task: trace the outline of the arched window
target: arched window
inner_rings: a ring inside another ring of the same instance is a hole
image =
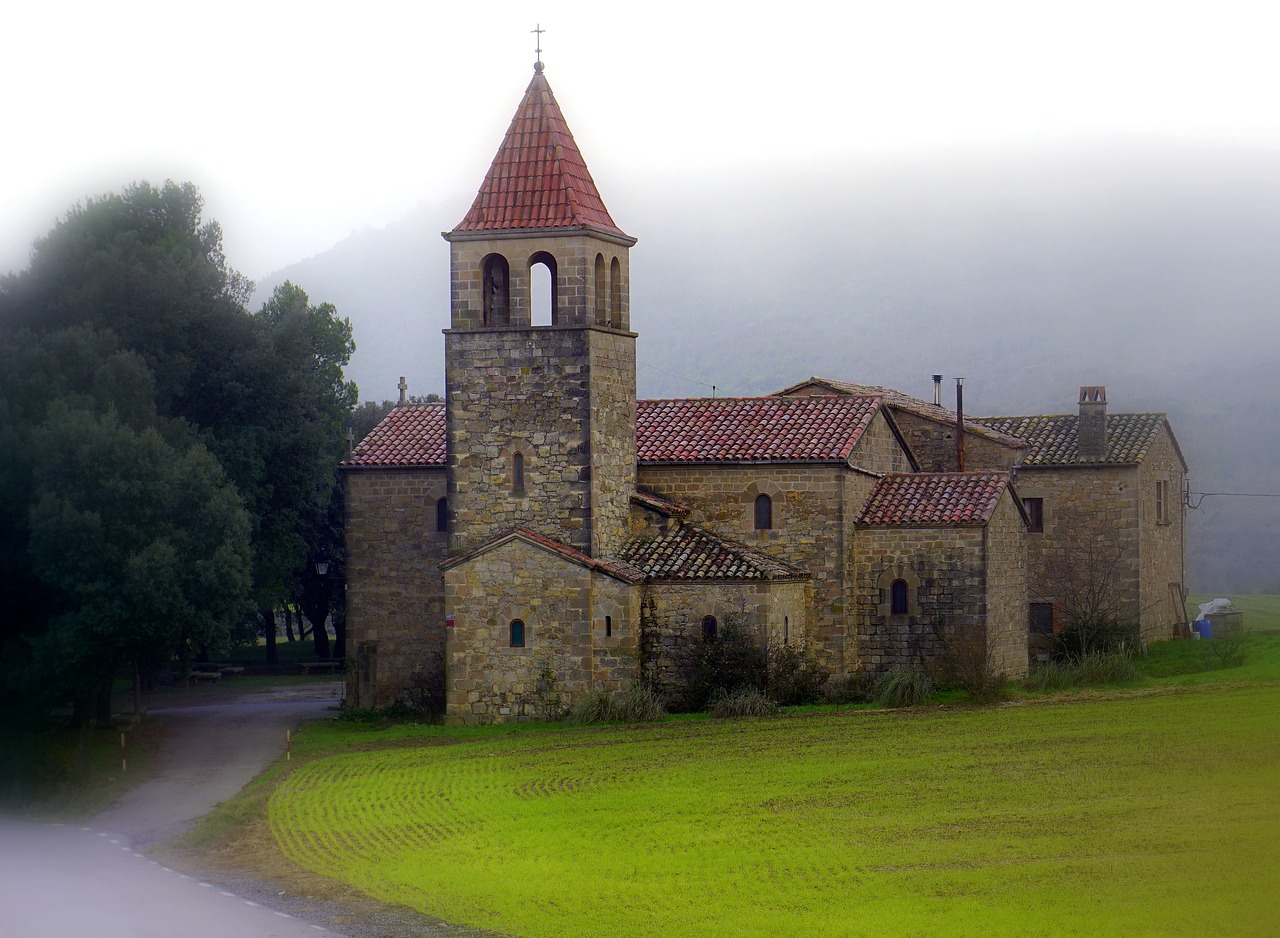
[[[608,298],[608,290],[605,261],[601,254],[596,254],[594,266],[594,317],[596,325],[609,325],[607,308]]]
[[[557,320],[558,296],[557,269],[555,257],[546,252],[537,252],[529,260],[531,297],[530,325],[554,325]]]
[[[605,615],[605,637],[612,637],[612,621],[611,616]]]
[[[523,620],[517,618],[511,621],[509,628],[509,643],[510,647],[525,647],[525,625]]]
[[[892,582],[890,591],[891,615],[907,615],[909,610],[908,599],[908,585],[904,579],[896,579]]]
[[[509,264],[501,254],[492,254],[485,257],[483,263],[483,271],[482,324],[488,326],[507,326],[510,322]]]
[[[623,328],[622,319],[622,295],[621,268],[618,258],[614,257],[611,262],[610,269],[610,311],[609,324],[614,328],[619,329]]]
[[[524,455],[520,452],[515,452],[512,457],[512,491],[516,493],[523,493],[525,488],[524,463]]]
[[[701,630],[704,641],[713,641],[717,638],[718,632],[718,625],[717,620],[713,615],[708,615],[703,618],[701,626]]]
[[[447,498],[441,496],[436,503],[436,531],[443,533],[448,531],[448,517]]]
[[[768,530],[773,527],[772,500],[768,494],[761,493],[754,499],[754,526],[756,530]]]
[[[784,645],[789,644],[789,617],[784,615],[783,641]]]

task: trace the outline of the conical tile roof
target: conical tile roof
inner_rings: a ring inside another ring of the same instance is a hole
[[[537,67],[472,206],[454,232],[585,227],[621,234],[604,204],[541,68]]]

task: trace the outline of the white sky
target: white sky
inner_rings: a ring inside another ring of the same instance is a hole
[[[206,196],[206,215],[222,222],[229,261],[252,278],[328,248],[356,228],[393,222],[420,202],[451,203],[464,214],[532,71],[534,20],[541,20],[547,75],[606,198],[621,173],[651,188],[685,177],[725,176],[768,168],[796,174],[811,160],[922,157],[1123,136],[1280,148],[1280,58],[1274,48],[1280,8],[1266,2],[903,0],[833,3],[506,2],[229,2],[197,5],[174,2],[59,3],[12,0],[0,31],[0,88],[5,132],[0,151],[0,273],[23,266],[31,242],[77,201],[139,180],[193,180]]]

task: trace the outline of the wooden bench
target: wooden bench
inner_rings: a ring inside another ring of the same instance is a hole
[[[314,672],[334,673],[340,669],[343,665],[342,659],[327,659],[300,663],[303,673],[308,675]]]
[[[208,683],[217,683],[222,676],[220,671],[190,671],[187,676],[189,684]]]

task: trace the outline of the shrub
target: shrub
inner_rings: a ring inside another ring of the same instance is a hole
[[[941,616],[934,622],[934,632],[943,642],[945,676],[948,682],[965,690],[974,701],[988,702],[1004,698],[1007,694],[1007,679],[1004,673],[994,671],[984,629],[969,627],[954,627],[949,631],[945,627]]]
[[[1207,642],[1210,657],[1216,660],[1219,667],[1234,667],[1243,664],[1241,652],[1244,642],[1244,635],[1241,631],[1233,634],[1215,634]]]
[[[878,677],[872,686],[871,697],[880,706],[890,708],[914,706],[921,704],[930,696],[933,690],[932,681],[925,672],[896,668]]]
[[[768,663],[768,694],[777,704],[785,706],[813,703],[821,697],[826,676],[813,657],[797,646],[787,645],[772,649]]]
[[[744,687],[733,691],[718,689],[714,692],[707,708],[714,718],[722,718],[766,717],[777,713],[777,705],[758,689],[753,687]]]
[[[864,672],[853,675],[831,676],[823,685],[820,690],[821,698],[824,702],[837,705],[849,703],[862,702],[868,699],[868,687]]]
[[[1140,672],[1131,654],[1124,651],[1098,652],[1089,652],[1076,660],[1055,660],[1042,663],[1032,670],[1024,680],[1023,684],[1028,690],[1043,691],[1059,690],[1081,686],[1130,683],[1140,678]]]
[[[613,722],[632,723],[651,722],[661,719],[666,712],[662,699],[648,686],[637,685],[626,691],[612,693],[603,689],[594,689],[582,697],[573,708],[568,718],[569,722],[575,724],[588,724],[602,722]]]
[[[746,687],[755,688],[763,693],[768,687],[768,662],[765,652],[756,641],[731,622],[726,622],[716,638],[702,640],[697,647],[691,676],[682,699],[682,708],[691,711],[706,710],[716,691],[733,691]]]

